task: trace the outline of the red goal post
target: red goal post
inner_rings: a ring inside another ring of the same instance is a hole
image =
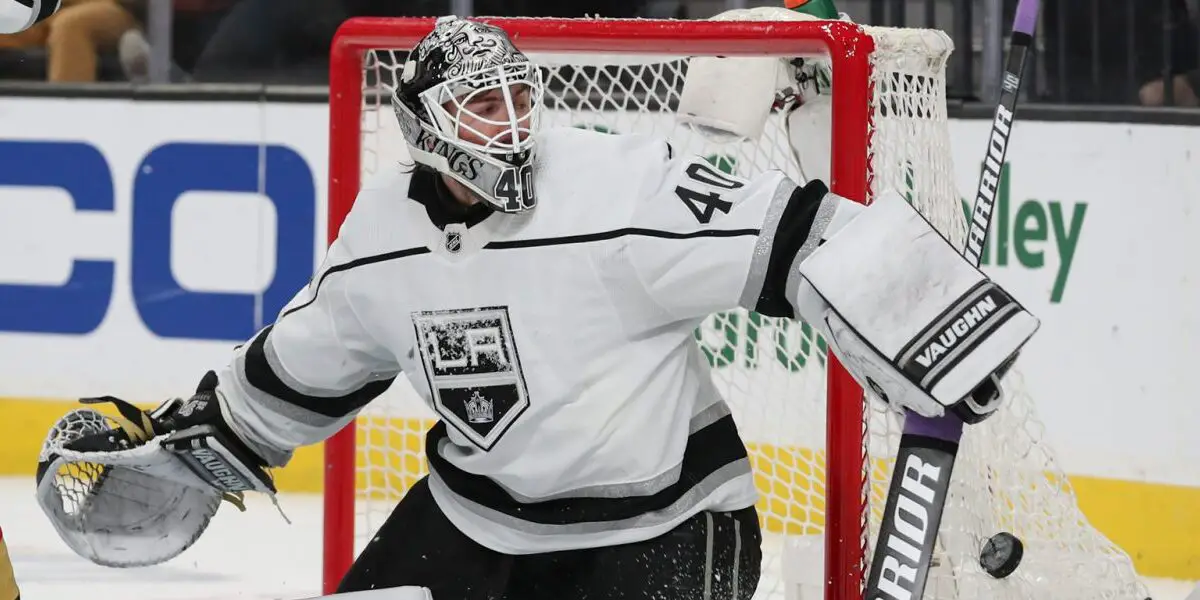
[[[871,57],[875,41],[861,26],[845,22],[752,22],[483,18],[509,32],[522,51],[697,55],[746,56],[764,55],[791,56],[823,54],[829,57],[833,72],[832,138],[830,187],[836,194],[866,202],[869,188],[868,149],[870,127]],[[865,429],[861,390],[831,356],[827,387],[825,534],[825,597],[829,600],[850,600],[861,598],[867,533]],[[361,116],[364,98],[364,55],[373,48],[410,48],[434,26],[432,18],[357,18],[346,21],[336,34],[331,51],[330,96],[330,142],[328,236],[333,241],[361,186]],[[356,464],[355,426],[353,422],[325,443],[323,590],[331,594],[352,561],[354,552]]]

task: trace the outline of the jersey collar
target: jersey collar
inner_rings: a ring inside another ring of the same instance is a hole
[[[423,207],[431,226],[420,226],[427,247],[435,254],[451,262],[457,262],[475,255],[494,239],[505,239],[515,235],[529,224],[533,211],[514,214],[499,213],[483,203],[464,207],[454,199],[437,172],[419,167],[411,175],[408,195],[410,199]]]
[[[455,223],[469,228],[485,220],[496,212],[483,202],[468,206],[461,204],[454,198],[437,172],[425,167],[418,165],[412,175],[410,181],[409,198],[423,205],[432,224],[443,231],[448,224]]]

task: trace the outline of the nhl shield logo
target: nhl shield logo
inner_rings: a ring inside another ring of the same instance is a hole
[[[453,253],[458,253],[462,247],[462,236],[460,232],[455,230],[449,230],[445,232],[445,247],[448,252]]]
[[[489,451],[529,405],[525,380],[521,369],[506,306],[476,309],[416,312],[412,314],[419,349],[435,409],[446,422],[481,449]]]

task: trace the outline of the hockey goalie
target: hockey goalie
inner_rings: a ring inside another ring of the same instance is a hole
[[[543,95],[541,73],[499,28],[445,16],[404,61],[392,104],[413,162],[395,165],[366,182],[319,270],[276,319],[233,352],[227,364],[202,376],[194,394],[145,412],[111,396],[85,401],[116,403],[116,418],[85,407],[66,415],[48,438],[39,469],[39,498],[63,538],[76,552],[104,565],[160,563],[184,551],[202,532],[223,498],[236,503],[243,492],[275,493],[269,470],[286,464],[296,448],[331,436],[398,378],[406,378],[440,417],[425,438],[429,474],[409,490],[342,579],[339,592],[401,587],[438,600],[609,598],[749,599],[758,583],[761,556],[757,496],[747,450],[691,333],[708,314],[737,307],[806,321],[819,329],[851,373],[897,409],[980,421],[1001,401],[992,379],[1035,333],[1039,321],[1005,290],[972,266],[900,197],[879,197],[868,207],[831,193],[819,178],[799,184],[774,171],[749,179],[731,176],[655,137],[538,127]],[[912,351],[948,318],[984,297],[998,307],[973,322],[969,336],[927,365]]]

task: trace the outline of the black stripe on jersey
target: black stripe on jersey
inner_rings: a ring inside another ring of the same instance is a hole
[[[756,236],[760,234],[760,229],[708,230],[700,230],[689,232],[677,232],[638,228],[623,228],[614,230],[593,233],[547,238],[537,238],[520,240],[494,241],[487,244],[483,248],[495,250],[578,244],[609,240],[629,236],[656,237],[666,239],[690,239],[710,237],[724,238],[731,237]]]
[[[343,264],[332,266],[320,275],[312,296],[308,301],[291,308],[280,314],[277,321],[301,309],[310,305],[315,301],[320,290],[320,286],[329,275],[367,265],[418,255],[432,253],[428,247],[415,247],[397,251],[355,259]]]
[[[267,326],[251,343],[244,356],[245,375],[249,384],[260,391],[278,399],[331,418],[340,418],[362,407],[381,394],[390,386],[394,378],[370,382],[356,390],[344,395],[332,397],[320,397],[308,395],[295,390],[286,385],[275,373],[267,360],[264,349],[266,340],[271,333],[273,326]]]
[[[730,414],[689,435],[677,482],[652,495],[621,498],[562,498],[532,503],[519,502],[498,484],[487,477],[470,473],[457,468],[437,452],[439,442],[447,437],[447,426],[441,420],[427,433],[426,452],[430,467],[454,493],[471,501],[515,518],[534,523],[553,525],[622,520],[667,508],[679,500],[712,473],[729,464],[747,458],[747,452]]]
[[[789,269],[796,255],[810,235],[813,223],[823,200],[828,193],[828,188],[820,180],[812,180],[806,185],[793,190],[775,231],[762,289],[753,311],[767,316],[793,318],[796,314],[786,294]]]
[[[264,349],[266,341],[274,325],[267,327],[252,340],[244,358],[247,382],[258,390],[278,399],[327,417],[339,418],[362,407],[381,394],[390,386],[394,378],[371,382],[349,393],[334,397],[320,397],[308,395],[287,386],[275,373],[266,358]],[[367,265],[418,255],[431,253],[427,247],[415,247],[352,260],[326,269],[318,278],[311,299],[285,311],[277,318],[276,322],[293,313],[314,303],[326,278],[332,274]]]
[[[485,244],[484,249],[496,250],[578,244],[609,240],[627,236],[641,236],[668,239],[691,239],[709,237],[725,238],[729,237],[758,236],[760,229],[712,230],[701,230],[689,232],[676,232],[639,228],[623,228],[602,232],[547,238],[536,238],[521,240],[495,241]],[[277,321],[315,302],[320,286],[329,275],[367,265],[419,255],[430,254],[431,250],[426,247],[415,247],[397,251],[355,259],[346,263],[331,267],[321,274],[316,284],[316,290],[308,301],[282,312]]]

